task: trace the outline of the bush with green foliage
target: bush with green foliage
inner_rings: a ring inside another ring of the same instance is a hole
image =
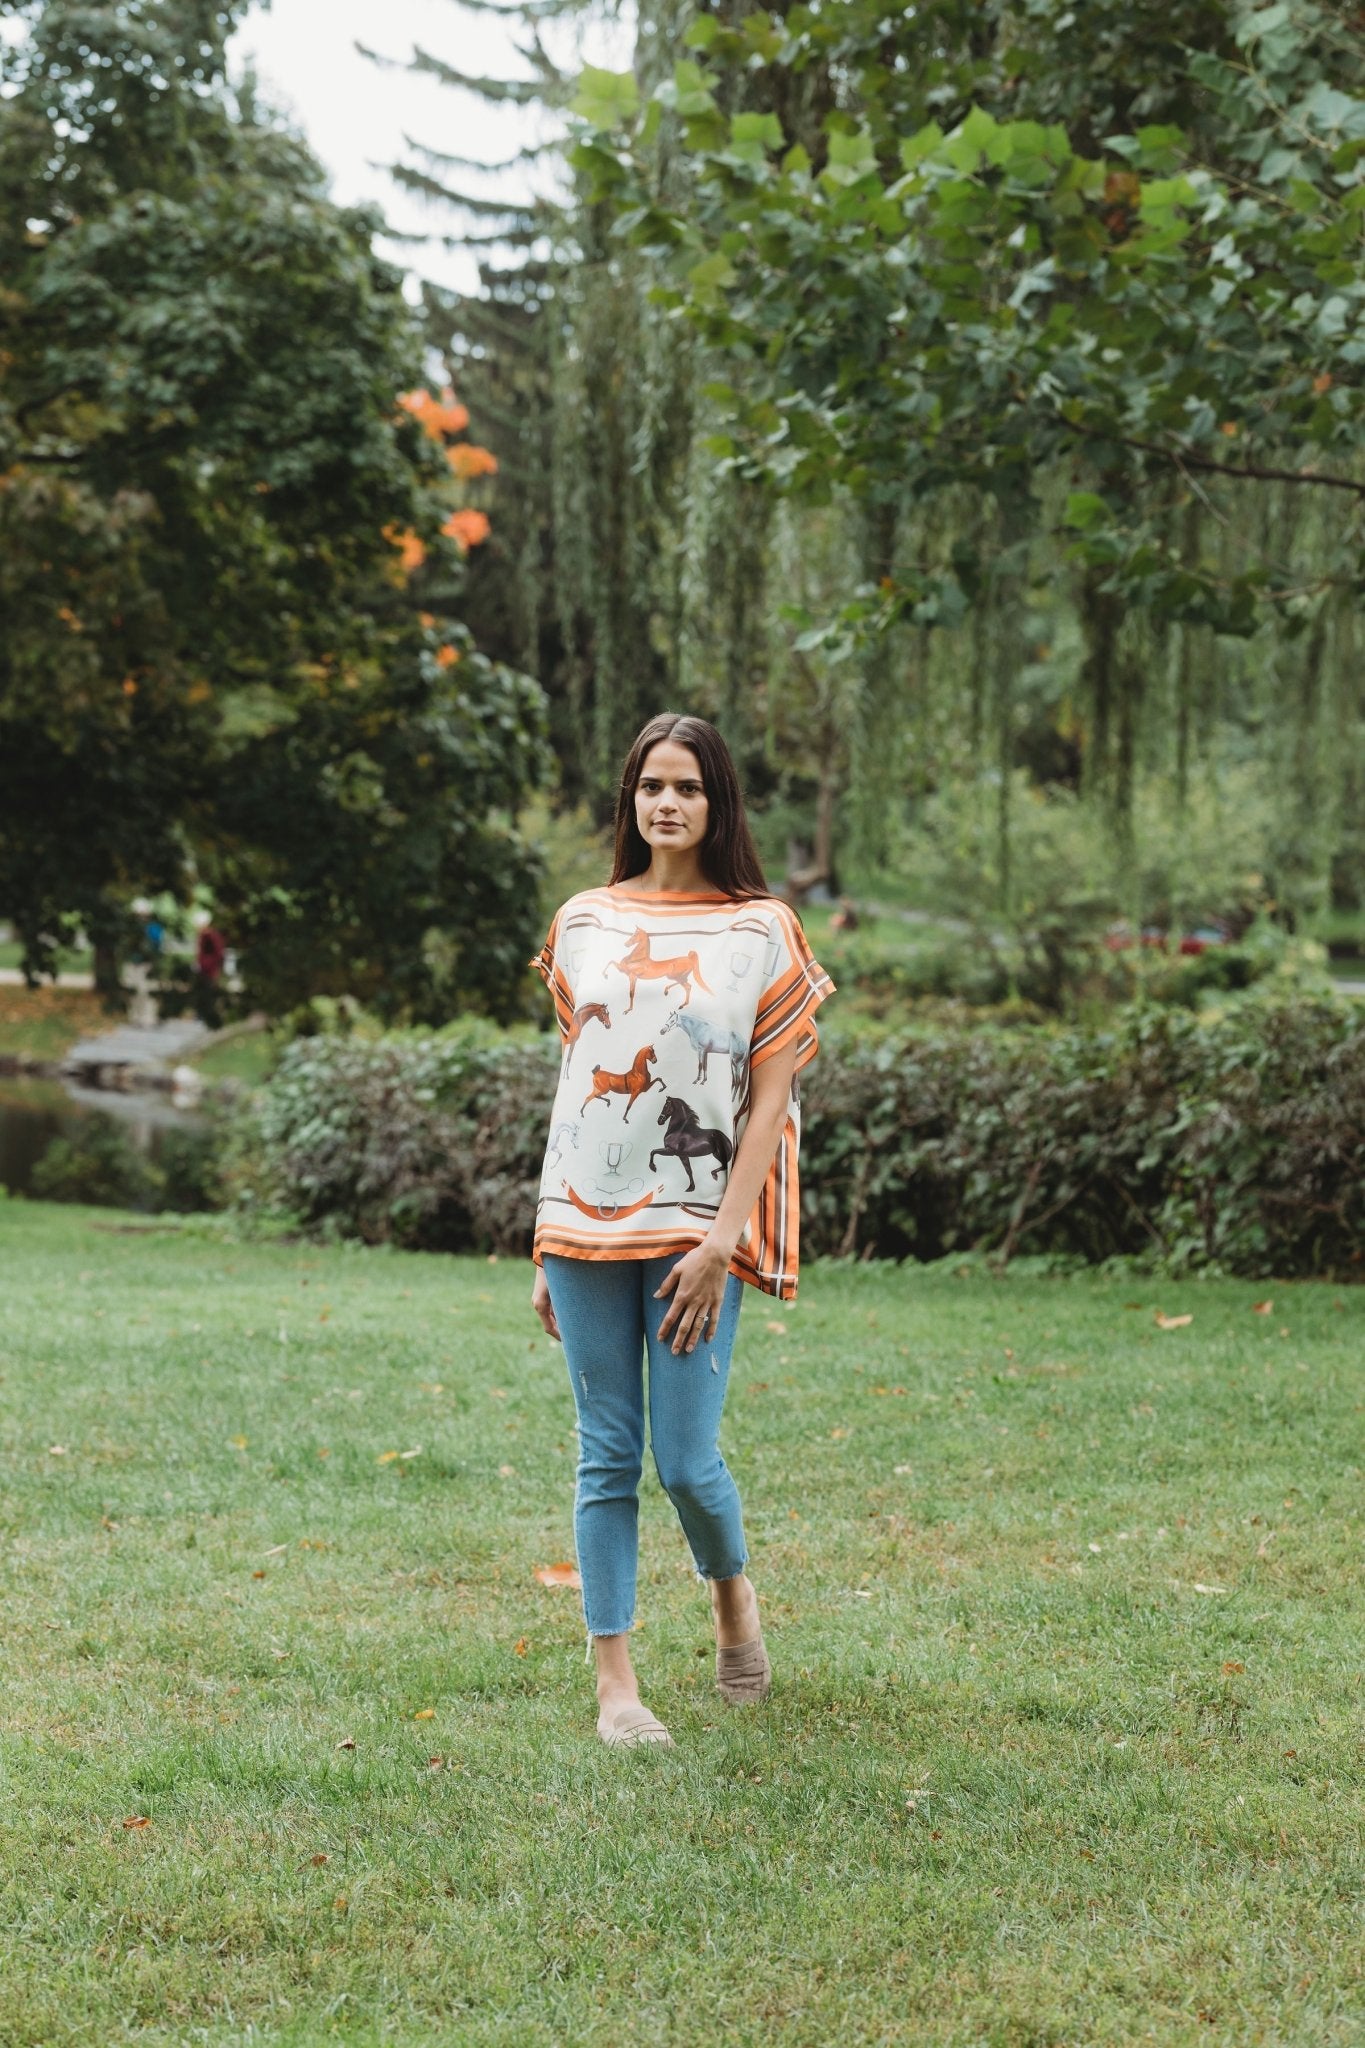
[[[53,1139],[33,1169],[32,1192],[37,1199],[149,1211],[195,1212],[220,1208],[224,1200],[221,1172],[222,1130],[214,1121],[159,1131],[154,1155],[149,1157],[134,1143],[125,1125],[101,1111],[82,1117],[69,1134]]]
[[[377,1038],[358,1031],[324,1031],[293,1041],[240,1131],[230,1174],[239,1201],[287,1211],[309,1227],[323,1225],[343,1235],[419,1249],[524,1249],[554,1088],[555,1062],[548,1041],[504,1037],[472,1019],[437,1034],[397,1033]]]
[[[951,1030],[851,1040],[832,1035],[804,1081],[803,1229],[806,1252],[933,1259],[958,1250],[1063,1255],[1094,1262],[1125,1254],[1174,1267],[1260,1275],[1365,1275],[1365,1023],[1345,1003],[1282,997],[1272,991],[1239,997],[1202,1014],[1144,1003],[1119,1011],[1103,1030]],[[342,1235],[432,1249],[527,1252],[557,1062],[552,1041],[500,1039],[485,1027],[432,1035],[320,1036],[292,1045],[261,1097],[236,1170],[239,1195]]]

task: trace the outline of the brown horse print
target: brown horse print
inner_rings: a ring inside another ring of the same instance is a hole
[[[566,1073],[571,1062],[573,1051],[587,1023],[594,1020],[600,1022],[604,1028],[610,1029],[611,1021],[608,1005],[600,1002],[592,1002],[579,1005],[574,1010],[565,1036],[564,1067]]]
[[[660,1077],[649,1075],[649,1064],[658,1057],[652,1044],[638,1050],[629,1069],[623,1073],[612,1073],[594,1065],[590,1091],[582,1106],[581,1115],[592,1101],[606,1098],[613,1093],[623,1093],[630,1097],[622,1121],[628,1120],[631,1109],[639,1098],[653,1087],[665,1085]]]
[[[630,991],[626,1014],[633,1009],[637,980],[662,979],[666,985],[675,984],[684,990],[683,1005],[690,1002],[693,980],[706,993],[712,993],[700,971],[698,955],[695,951],[657,961],[650,958],[650,936],[643,928],[637,928],[633,934],[630,947],[621,960],[607,963],[628,977]]]
[[[713,1179],[719,1178],[729,1166],[734,1151],[733,1140],[722,1130],[702,1127],[695,1111],[680,1099],[666,1096],[658,1120],[661,1125],[668,1124],[662,1146],[651,1152],[648,1169],[652,1172],[660,1152],[680,1159],[687,1173],[689,1191],[696,1192],[690,1160],[709,1155],[720,1161],[712,1170]]]

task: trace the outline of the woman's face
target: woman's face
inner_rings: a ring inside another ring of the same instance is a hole
[[[674,851],[699,850],[705,838],[710,810],[697,755],[689,748],[671,740],[658,741],[646,754],[634,795],[636,822],[645,844],[651,849]]]

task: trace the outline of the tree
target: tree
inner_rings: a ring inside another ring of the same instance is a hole
[[[128,939],[129,896],[206,881],[239,951],[250,994],[274,1005],[332,987],[430,1016],[469,999],[508,1008],[535,920],[534,859],[513,828],[515,808],[540,771],[542,701],[533,683],[481,655],[458,620],[465,557],[488,529],[475,497],[492,458],[466,440],[456,402],[398,395],[419,382],[423,345],[395,271],[374,256],[375,216],[331,204],[317,163],[223,75],[223,47],[239,7],[49,3],[16,8],[28,35],[6,59],[9,94],[0,104],[0,688],[0,898],[23,938],[31,972],[50,964],[55,939],[79,921],[112,961]]]
[[[1306,641],[1308,669],[1319,670],[1337,600],[1360,589],[1364,427],[1361,254],[1365,223],[1365,42],[1360,21],[1317,5],[1100,6],[1065,13],[1012,1],[936,0],[889,26],[872,0],[841,1],[769,14],[699,11],[685,34],[693,51],[643,99],[631,79],[587,73],[577,104],[583,204],[656,266],[655,304],[686,322],[728,370],[707,387],[726,417],[708,443],[719,470],[807,506],[842,497],[864,507],[869,543],[858,587],[796,642],[807,651],[861,649],[872,728],[889,742],[898,696],[878,687],[879,645],[894,626],[949,630],[984,600],[994,613],[1002,804],[1015,754],[1022,615],[1046,519],[1074,578],[1085,643],[1086,783],[1110,804],[1121,840],[1129,829],[1143,695],[1179,635],[1186,735],[1192,634],[1251,634],[1265,618]],[[964,491],[987,505],[988,559],[959,524],[947,549],[925,528],[928,506],[961,507]],[[1311,499],[1312,569],[1265,536],[1290,500]],[[1313,717],[1322,694],[1310,679],[1299,698]]]

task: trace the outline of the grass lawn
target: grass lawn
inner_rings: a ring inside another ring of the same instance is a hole
[[[644,1496],[640,1667],[648,1700],[675,1731],[675,1752],[607,1753],[596,1742],[576,1594],[532,1578],[569,1554],[574,1437],[561,1357],[529,1318],[527,1266],[216,1239],[206,1228],[0,1202],[6,1641],[0,1858],[0,2039],[10,2048],[121,2043],[304,2044],[832,2044],[1358,2043],[1362,2040],[1360,1489],[1365,1291],[816,1266],[791,1310],[749,1295],[727,1422],[778,1678],[764,1709],[727,1711],[713,1695],[706,1604],[658,1486]]]
[[[94,990],[64,989],[45,984],[31,990],[22,986],[0,985],[0,1054],[21,1054],[40,1061],[58,1061],[78,1040],[112,1028],[118,1020],[105,1011]]]

